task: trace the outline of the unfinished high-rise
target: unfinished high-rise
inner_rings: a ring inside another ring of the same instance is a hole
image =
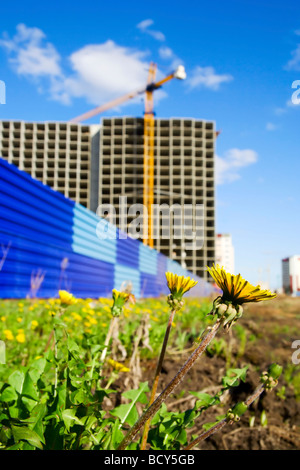
[[[173,118],[175,119],[155,119],[154,153],[155,159],[154,182],[154,203],[158,205],[202,205],[204,209],[203,246],[198,249],[187,249],[187,245],[184,239],[175,238],[171,230],[169,238],[158,237],[154,239],[154,248],[180,263],[187,269],[207,280],[206,266],[212,264],[215,260],[215,210],[214,165],[215,129],[214,122],[191,119]],[[125,118],[102,118],[100,137],[99,168],[99,205],[111,204],[115,208],[117,217],[116,222],[120,224],[119,216],[123,208],[119,207],[120,201],[120,196],[126,196],[128,208],[134,204],[143,204],[144,121],[142,118],[123,117]]]
[[[91,145],[92,137],[91,126],[57,122],[37,123],[18,121],[0,121],[0,156],[27,173],[61,193],[88,208],[90,207],[91,193]]]

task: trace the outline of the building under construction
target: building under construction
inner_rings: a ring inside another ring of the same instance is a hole
[[[156,234],[153,240],[153,247],[167,256],[177,261],[187,269],[206,279],[206,266],[212,264],[215,260],[215,201],[214,178],[214,153],[216,132],[212,121],[173,118],[175,119],[155,119],[154,136],[154,175],[153,202],[159,206],[166,204],[170,207],[177,204],[181,207],[190,205],[194,207],[202,205],[204,210],[203,219],[198,221],[192,216],[193,221],[203,225],[203,247],[196,249],[187,249],[187,240],[180,238],[175,238],[173,230],[170,230],[170,237],[164,238]],[[103,118],[100,134],[99,159],[99,191],[98,204],[111,204],[116,210],[116,224],[121,225],[119,214],[123,212],[119,204],[120,200],[119,196],[126,196],[126,203],[128,208],[134,204],[143,204],[144,162],[143,152],[144,146],[144,119],[124,117],[120,118]]]
[[[101,125],[83,125],[71,123],[33,123],[18,121],[0,121],[0,155],[8,161],[69,198],[96,212],[100,204],[112,204],[116,210],[116,225],[120,226],[119,213],[120,196],[126,196],[127,209],[134,204],[143,204],[144,164],[144,118],[121,117],[123,118],[103,118]],[[169,239],[157,235],[153,241],[153,247],[167,256],[179,262],[182,266],[207,280],[206,267],[215,261],[215,205],[214,172],[215,127],[212,121],[178,118],[171,119],[154,119],[154,175],[153,202],[158,205],[204,205],[203,248],[188,250],[185,239],[175,239],[171,229]]]

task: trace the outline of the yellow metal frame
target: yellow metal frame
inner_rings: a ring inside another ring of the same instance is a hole
[[[144,131],[144,154],[143,173],[144,177],[143,192],[143,202],[145,210],[143,217],[143,243],[153,248],[154,244],[153,235],[153,215],[154,193],[154,123],[153,100],[153,91],[146,90],[145,97]],[[151,61],[148,77],[148,85],[153,84],[155,80],[156,70],[157,66]]]

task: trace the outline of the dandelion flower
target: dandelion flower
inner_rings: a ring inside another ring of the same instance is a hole
[[[38,321],[34,320],[32,320],[31,325],[31,329],[34,330],[38,325]]]
[[[59,290],[59,298],[62,305],[65,306],[72,305],[76,303],[76,298],[70,293],[64,290]]]
[[[170,272],[167,272],[166,275],[167,283],[171,293],[174,298],[182,298],[182,295],[188,291],[197,284],[198,281],[195,281],[189,277],[179,276]]]
[[[124,292],[119,291],[115,289],[112,290],[113,304],[111,308],[111,312],[113,316],[119,316],[122,312],[124,306],[129,299],[129,294]]]
[[[168,303],[171,308],[175,310],[180,310],[184,304],[182,299],[183,295],[196,285],[198,281],[195,281],[189,277],[179,276],[170,272],[166,272],[167,285],[170,291],[170,295],[168,297]]]
[[[227,273],[223,267],[213,265],[213,267],[207,269],[217,284],[223,292],[222,300],[231,302],[235,305],[250,302],[257,302],[272,299],[276,297],[276,294],[268,290],[261,290],[259,285],[255,287],[242,278],[240,274],[234,275]]]
[[[108,363],[116,370],[122,372],[128,372],[131,370],[122,364],[112,359],[108,359]]]
[[[256,302],[273,299],[277,295],[268,290],[261,290],[259,285],[255,287],[239,275],[234,275],[227,273],[223,267],[213,265],[211,269],[208,266],[208,271],[216,282],[219,288],[223,290],[223,295],[216,298],[213,305],[212,314],[216,314],[222,321],[225,328],[229,328],[236,320],[242,316],[243,310],[242,304],[249,302]]]
[[[71,314],[75,321],[80,321],[82,320],[82,316],[76,312],[72,312]]]
[[[23,332],[19,332],[16,336],[16,341],[20,343],[24,343],[25,341],[25,336]]]
[[[14,338],[13,334],[12,334],[11,330],[7,329],[6,328],[3,332],[5,336],[6,339],[9,340],[13,340]]]

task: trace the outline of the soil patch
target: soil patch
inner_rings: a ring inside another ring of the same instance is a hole
[[[300,298],[290,298],[282,296],[269,303],[249,304],[245,309],[244,315],[239,321],[239,332],[233,329],[232,333],[218,332],[218,339],[223,338],[228,346],[218,355],[208,352],[200,358],[166,403],[168,408],[182,411],[190,408],[194,399],[188,391],[204,391],[213,395],[219,390],[222,377],[229,367],[242,367],[249,365],[246,382],[226,393],[221,405],[208,410],[197,420],[197,426],[189,431],[190,435],[198,435],[203,431],[202,424],[215,421],[217,416],[224,414],[229,407],[249,396],[259,383],[261,373],[274,361],[283,366],[283,373],[276,388],[269,392],[265,392],[251,406],[238,423],[226,426],[220,431],[200,444],[197,449],[214,450],[293,450],[300,449],[300,364],[293,363],[292,356],[295,351],[292,347],[293,342],[300,339]],[[190,353],[169,350],[165,359],[159,385],[159,392],[170,381],[184,363]],[[150,387],[156,364],[156,360],[141,364],[142,380],[149,380]]]

